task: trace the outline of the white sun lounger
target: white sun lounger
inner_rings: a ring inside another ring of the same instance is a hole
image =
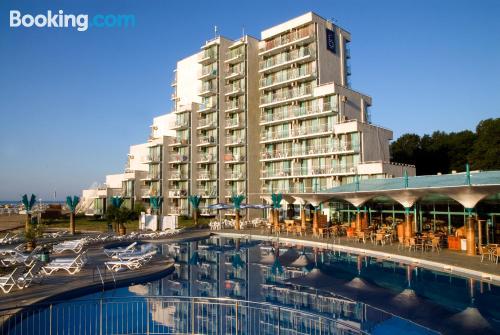
[[[6,255],[20,253],[24,250],[24,244],[20,244],[14,248],[12,247],[4,248],[0,248],[0,256],[2,255]]]
[[[112,258],[117,259],[122,259],[126,257],[130,258],[134,258],[138,257],[139,258],[150,252],[154,250],[156,254],[156,247],[152,244],[143,244],[145,245],[141,245],[140,249],[134,250],[113,255]]]
[[[74,258],[65,258],[55,259],[41,269],[44,274],[49,275],[59,270],[64,270],[68,272],[68,273],[72,275],[80,271],[83,266],[85,265],[86,261],[86,252],[79,254]]]
[[[126,269],[134,270],[140,268],[146,263],[150,261],[157,252],[156,250],[152,250],[141,255],[129,256],[124,256],[119,258],[119,260],[105,262],[106,267],[110,270],[115,272],[122,271]]]
[[[21,275],[22,271],[22,267],[16,267],[9,275],[1,276],[0,279],[0,290],[1,288],[4,293],[9,293],[16,284],[16,282],[17,278]]]
[[[34,256],[41,250],[41,246],[36,246],[30,254],[24,254],[14,250],[15,251],[11,253],[6,257],[4,257],[0,258],[0,263],[5,267],[13,265],[22,263],[27,266],[31,266],[34,262],[36,260]]]
[[[71,251],[78,254],[82,251],[84,246],[87,241],[86,239],[78,239],[80,240],[75,240],[65,241],[57,244],[53,246],[53,252],[57,254],[61,253],[65,251]]]
[[[120,254],[130,252],[134,249],[137,244],[137,242],[133,242],[125,248],[121,247],[106,249],[104,249],[104,253],[109,257],[111,257]]]
[[[19,289],[22,289],[30,286],[33,281],[39,279],[41,280],[41,276],[39,274],[43,266],[43,263],[37,261],[24,273],[16,279],[16,284]]]

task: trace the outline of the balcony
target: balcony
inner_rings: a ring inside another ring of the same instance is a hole
[[[309,81],[316,78],[316,71],[315,66],[308,66],[304,68],[298,68],[290,69],[274,73],[271,75],[266,76],[260,80],[260,90],[269,90],[269,89],[281,87],[289,85],[292,82],[298,82]]]
[[[217,94],[217,85],[212,84],[208,82],[204,82],[202,85],[201,92],[200,90],[199,96],[206,97],[212,96]]]
[[[200,113],[207,113],[214,112],[216,109],[216,103],[212,103],[208,104],[201,104],[198,111]]]
[[[311,25],[274,38],[265,42],[265,47],[258,52],[261,56],[275,53],[293,44],[304,44],[309,42],[313,40],[315,36],[315,29],[314,25]]]
[[[205,154],[201,153],[200,156],[199,160],[196,162],[200,164],[214,163],[216,162],[216,158],[215,160],[216,155],[209,153],[210,154]]]
[[[226,198],[230,198],[234,195],[246,195],[246,190],[244,189],[238,189],[234,190],[230,190],[226,191],[225,196]]]
[[[188,139],[176,137],[176,138],[171,139],[170,143],[169,144],[170,147],[176,147],[187,146],[189,143]]]
[[[215,62],[218,58],[218,54],[217,49],[213,48],[211,49],[207,49],[202,52],[198,55],[198,63],[205,65],[208,64]]]
[[[311,61],[315,59],[316,49],[317,48],[310,46],[304,47],[297,50],[293,50],[289,52],[283,53],[277,55],[263,60],[259,62],[259,72],[264,73],[275,71],[282,69],[288,66],[293,63],[301,63]]]
[[[161,173],[157,172],[153,172],[155,173],[148,173],[145,178],[141,179],[143,181],[156,181],[161,179]]]
[[[235,96],[239,95],[244,94],[245,90],[245,86],[244,82],[240,81],[224,86],[226,91],[225,96]]]
[[[209,118],[199,119],[197,129],[212,129],[217,127],[217,122],[215,119],[211,118]]]
[[[261,161],[270,161],[287,160],[308,157],[329,156],[333,155],[348,154],[359,152],[359,145],[354,146],[350,144],[341,144],[334,145],[314,146],[310,146],[304,147],[297,145],[290,149],[285,149],[269,151],[263,151],[261,154]]]
[[[187,196],[187,190],[183,189],[170,189],[169,192],[169,197],[172,198],[186,198]]]
[[[240,154],[236,154],[226,153],[224,156],[224,162],[228,164],[233,164],[244,163],[245,161],[245,156]]]
[[[172,93],[171,96],[171,100],[173,100],[174,101],[179,99],[179,98],[176,93]]]
[[[264,112],[261,114],[260,123],[262,125],[266,125],[278,123],[282,123],[284,121],[288,121],[300,119],[316,118],[322,116],[327,116],[333,114],[337,114],[338,110],[337,106],[329,103],[325,103],[321,105],[309,105],[305,107],[295,106],[287,106],[288,108],[284,109],[280,109],[276,111],[269,113]]]
[[[238,99],[226,100],[226,107],[225,112],[227,113],[231,113],[240,112],[244,110],[245,106],[244,100],[240,98],[241,99]]]
[[[228,180],[244,180],[246,177],[246,173],[243,171],[239,171],[233,172],[235,171],[231,171],[225,174],[225,179]]]
[[[170,156],[169,163],[174,164],[186,163],[189,162],[189,156],[184,154],[174,154]]]
[[[204,208],[203,207],[200,211],[200,215],[205,216],[213,216],[217,215],[217,211],[215,210]],[[209,205],[208,203],[207,205]]]
[[[198,176],[197,180],[215,180],[217,179],[217,175],[215,173],[208,171],[201,171]]]
[[[296,138],[300,138],[315,137],[319,135],[327,135],[333,133],[334,129],[332,124],[330,127],[327,123],[323,123],[316,126],[306,126],[294,128],[286,131],[281,130],[281,131],[262,132],[261,137],[261,143],[288,140]]]
[[[245,135],[243,134],[239,135],[237,135],[227,136],[226,139],[225,146],[238,146],[245,145]]]
[[[189,120],[187,119],[179,119],[181,120],[176,120],[176,121],[173,127],[171,128],[174,130],[178,130],[185,129],[189,127]]]
[[[224,62],[228,64],[236,64],[241,62],[245,60],[245,51],[244,47],[239,47],[239,48],[231,50],[229,50],[226,54],[226,59]]]
[[[213,187],[215,188],[199,188],[198,191],[199,195],[200,195],[205,198],[217,198],[217,188]]]
[[[225,73],[225,79],[228,80],[233,80],[243,78],[245,75],[245,66],[242,64],[240,64],[236,66],[226,66]]]
[[[162,159],[161,160],[161,155],[158,155],[154,154],[156,155],[147,155],[143,161],[143,163],[150,164],[156,164],[161,163]]]
[[[207,136],[203,136],[199,138],[199,144],[198,142],[197,146],[213,146],[217,145],[217,139],[215,136],[211,135]]]
[[[302,178],[323,176],[342,175],[353,175],[356,173],[356,169],[352,166],[315,166],[310,169],[306,168],[280,168],[274,171],[263,170],[261,173],[262,179],[273,179],[296,178]]]
[[[228,118],[230,119],[226,119],[225,122],[226,129],[231,129],[244,128],[245,126],[245,122],[241,119],[243,118]]]
[[[309,85],[303,86],[291,89],[284,89],[279,91],[275,93],[268,93],[260,97],[260,108],[267,107],[274,105],[284,104],[296,100],[305,99],[312,96],[312,87]]]
[[[199,72],[198,77],[198,79],[201,80],[208,80],[213,79],[217,77],[218,72],[216,68],[206,67],[205,67]]]
[[[172,171],[169,175],[168,180],[187,180],[188,178],[187,174],[184,173],[179,171]]]
[[[188,215],[188,210],[187,208],[179,207],[169,207],[168,212],[171,215]]]

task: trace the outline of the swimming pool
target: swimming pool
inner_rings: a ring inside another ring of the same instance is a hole
[[[86,328],[77,332],[74,327],[83,320],[104,318],[108,323],[105,333],[142,333],[129,328],[138,323],[150,333],[264,334],[291,333],[353,334],[357,333],[386,334],[397,332],[407,334],[431,334],[437,332],[446,334],[497,333],[500,319],[500,288],[477,280],[366,256],[307,247],[214,236],[204,240],[157,245],[162,254],[175,259],[175,272],[155,281],[92,294],[71,300],[61,305],[77,306],[93,300],[94,311],[76,312],[64,316],[64,307],[58,310],[59,315],[51,325],[38,322],[38,329],[61,329],[59,333],[72,334],[86,333]],[[24,320],[12,330],[14,335],[22,324],[26,330],[31,320]],[[321,325],[312,327],[312,323],[319,315],[325,318]],[[184,298],[198,296],[196,305]],[[246,304],[235,305],[233,301],[251,301]],[[106,313],[96,301],[105,302]],[[49,317],[37,315],[39,319],[45,320]],[[297,310],[304,314],[291,315]],[[147,321],[136,320],[145,316]],[[219,298],[235,299],[225,301]],[[335,324],[328,320],[337,320]]]

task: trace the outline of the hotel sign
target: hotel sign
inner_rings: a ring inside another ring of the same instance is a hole
[[[335,39],[335,35],[334,31],[327,28],[326,29],[326,45],[327,49],[331,51],[332,53],[336,53],[336,50],[335,45],[336,47]]]

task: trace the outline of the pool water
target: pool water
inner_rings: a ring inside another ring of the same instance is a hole
[[[175,258],[175,270],[165,277],[152,282],[91,294],[72,300],[68,304],[76,304],[80,301],[98,298],[135,298],[161,296],[229,298],[252,301],[301,310],[335,319],[362,333],[379,334],[429,334],[437,332],[445,334],[499,334],[500,318],[500,288],[489,283],[380,259],[359,255],[307,247],[231,238],[212,237],[204,240],[158,245],[162,255]],[[157,317],[155,323],[168,329],[168,333],[181,333],[181,320],[166,322]],[[155,314],[171,315],[173,306],[156,306]],[[329,333],[342,334],[356,333],[343,329],[336,329]],[[264,332],[250,332],[248,327],[246,333],[271,334],[278,332],[274,329]],[[227,333],[219,329],[216,333]],[[124,317],[128,314],[122,311]]]

